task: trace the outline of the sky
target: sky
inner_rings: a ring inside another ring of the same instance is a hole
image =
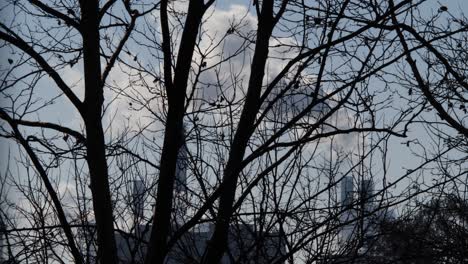
[[[421,128],[412,127],[408,139],[402,139],[393,137],[388,145],[389,149],[388,169],[389,181],[402,175],[419,164],[410,148],[406,147],[406,141],[418,139],[422,142],[430,142],[429,138],[425,136],[426,132]],[[206,30],[225,32],[228,27],[227,22],[229,18],[234,17],[239,13],[245,13],[248,7],[252,9],[250,1],[238,1],[220,0],[215,3],[218,11],[214,13],[213,21],[216,21]],[[82,122],[77,122],[78,118],[78,113],[66,106],[67,102],[63,100],[59,101],[55,106],[41,112],[41,119],[48,121],[54,121],[69,127],[79,130],[83,127]],[[456,15],[462,12],[468,13],[468,0],[441,0],[437,1],[431,1],[434,5],[425,5],[422,11],[427,14],[436,13],[441,5],[446,5],[450,11]],[[0,173],[4,173],[8,162],[7,157],[9,151],[13,154],[10,165],[15,171],[15,155],[17,155],[18,146],[4,139],[0,139]],[[76,84],[75,90],[78,91],[82,90],[82,75],[81,64],[77,64],[72,68],[68,68],[62,72],[68,84]],[[126,122],[134,122],[137,120],[132,117],[132,113],[127,106],[128,101],[118,101],[113,106],[114,108],[109,109],[112,113],[116,111],[121,116],[131,117],[127,120],[120,117],[115,121],[115,128]],[[38,86],[36,93],[39,97],[52,97],[56,92],[48,79],[44,79]],[[121,70],[117,69],[111,73],[112,80],[118,83],[124,83],[128,81]],[[341,145],[349,147],[354,146],[348,142],[356,139],[355,136],[339,138]],[[231,44],[222,48],[230,52],[234,51],[233,46],[241,45],[239,40],[233,38]],[[248,68],[242,69],[243,59],[235,60],[237,69],[248,75]],[[404,181],[393,190],[397,193],[403,190],[407,186],[407,181]],[[281,64],[271,65],[270,75],[276,72],[281,68]],[[6,64],[7,51],[3,49],[0,63]],[[255,19],[252,12],[248,18],[251,27],[255,26]],[[216,91],[207,91],[207,97],[211,99],[217,97]],[[15,198],[16,192],[12,191],[9,198]],[[3,98],[0,98],[0,104],[4,103]],[[214,76],[206,76],[207,80]],[[153,82],[149,77],[147,82]],[[380,183],[376,183],[378,190]],[[377,171],[381,171],[381,168],[376,168]],[[113,95],[111,91],[107,95]],[[18,171],[24,172],[23,168]],[[143,118],[143,122],[148,121]],[[427,182],[431,179],[425,179]]]

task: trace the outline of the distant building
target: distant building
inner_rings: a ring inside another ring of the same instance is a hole
[[[7,251],[8,243],[6,242],[7,236],[6,238],[7,234],[6,225],[2,217],[2,215],[0,215],[0,264],[14,264],[19,263],[11,254],[7,254],[8,250]]]
[[[285,254],[285,239],[278,233],[265,233],[255,232],[252,225],[232,225],[229,230],[228,245],[228,249],[221,261],[222,264],[238,263],[265,264],[277,261]],[[199,263],[205,251],[207,244],[213,233],[213,224],[199,225],[181,237],[168,254],[165,264],[179,264]],[[136,263],[134,264],[143,263],[147,248],[146,244],[149,239],[150,231],[142,225],[135,234],[124,234],[120,233],[116,235],[118,254],[120,261],[125,264]]]
[[[265,264],[279,260],[285,253],[286,245],[284,236],[274,232],[264,232],[255,229],[254,225],[231,225],[229,229],[228,242],[228,248],[221,261],[222,264],[238,263]],[[146,255],[147,245],[151,232],[151,226],[138,224],[143,215],[145,187],[143,182],[139,181],[133,181],[133,209],[136,229],[128,233],[119,232],[115,234],[119,260],[124,264],[136,264],[143,263]],[[179,264],[199,263],[211,238],[214,231],[214,225],[211,223],[204,223],[197,226],[185,233],[171,249],[166,259],[166,264]],[[184,222],[185,208],[177,199],[184,199],[187,189],[187,183],[188,151],[184,141],[179,150],[178,161],[176,167],[176,177],[174,185],[175,195],[174,205],[175,209],[175,217],[174,222],[176,226]]]
[[[344,210],[340,217],[340,221],[343,225],[340,231],[338,244],[341,249],[346,248],[345,252],[330,263],[347,263],[352,260],[352,263],[358,264],[371,263],[376,263],[381,256],[377,255],[373,248],[378,239],[380,228],[380,224],[386,220],[394,218],[393,212],[387,208],[379,208],[378,201],[375,200],[374,187],[372,180],[364,180],[359,183],[359,187],[357,192],[354,191],[353,177],[346,176],[342,181],[341,186],[341,205],[340,209]]]
[[[4,263],[6,260],[3,253],[4,251],[4,238],[6,230],[5,223],[4,225],[3,219],[1,214],[0,216],[0,263]]]

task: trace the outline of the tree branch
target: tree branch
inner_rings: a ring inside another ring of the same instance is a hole
[[[134,29],[135,23],[137,16],[132,16],[130,24],[127,29],[122,39],[119,43],[118,46],[109,61],[103,72],[102,77],[102,82],[100,83],[104,84],[107,78],[122,50],[132,31]]]
[[[12,128],[14,133],[14,136],[20,143],[26,151],[29,157],[33,163],[38,173],[42,180],[47,191],[51,198],[53,203],[56,210],[58,219],[64,231],[68,241],[68,245],[74,258],[76,263],[84,263],[84,259],[76,245],[71,228],[66,218],[66,216],[59,198],[50,181],[46,172],[38,158],[27,141],[22,135],[18,128],[18,123],[13,119],[4,111],[0,108],[0,118],[4,119]]]
[[[42,2],[38,0],[29,0],[29,2],[37,7],[44,12],[51,15],[64,21],[68,24],[72,26],[76,29],[81,32],[81,27],[79,23],[75,20],[60,12],[50,7]]]
[[[418,84],[418,86],[423,93],[426,98],[429,102],[436,110],[439,114],[441,118],[445,120],[455,129],[460,133],[466,137],[468,137],[468,129],[454,119],[444,110],[442,106],[434,97],[431,92],[429,87],[421,75],[415,61],[412,57],[409,51],[409,47],[400,28],[396,26],[396,31],[404,50],[405,50],[406,54],[407,61],[410,66],[414,76]],[[395,26],[399,24],[397,19],[395,13],[392,13],[392,21]],[[393,0],[389,0],[390,4],[390,7],[393,7]]]
[[[63,80],[60,76],[48,63],[41,55],[34,50],[32,46],[27,43],[3,24],[0,24],[0,27],[7,31],[10,35],[4,32],[0,32],[0,39],[1,39],[13,45],[21,50],[27,54],[37,62],[42,68],[54,81],[59,88],[66,96],[72,103],[81,114],[83,111],[83,104]]]
[[[46,128],[54,130],[70,135],[74,137],[79,141],[85,142],[85,137],[79,132],[69,128],[58,125],[53,123],[36,121],[21,120],[17,119],[12,119],[12,121],[19,125],[27,126],[32,127],[39,127]]]

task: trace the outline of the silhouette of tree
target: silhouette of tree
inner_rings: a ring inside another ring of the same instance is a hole
[[[422,203],[408,213],[397,219],[382,223],[381,231],[383,235],[379,237],[379,241],[375,244],[374,253],[378,253],[382,257],[379,263],[463,263],[467,261],[468,256],[466,252],[468,230],[467,227],[467,202],[459,197],[452,195],[449,195],[431,199],[428,203]]]
[[[459,181],[466,183],[466,147],[467,41],[468,23],[465,17],[433,1],[353,0],[323,1],[265,0],[227,6],[214,0],[169,1],[93,0],[8,0],[1,6],[0,43],[2,58],[0,73],[0,139],[9,147],[2,159],[0,198],[4,251],[10,259],[44,263],[119,263],[123,238],[135,263],[164,263],[194,230],[206,224],[212,231],[194,261],[198,263],[217,263],[224,258],[234,262],[264,260],[272,263],[295,262],[311,263],[347,254],[353,246],[336,243],[343,226],[365,219],[365,213],[344,222],[340,220],[347,210],[338,200],[337,187],[346,176],[352,176],[356,184],[372,179],[379,184],[372,198],[375,210],[366,214],[406,203],[412,198],[426,195],[436,187],[445,190]],[[396,142],[406,144],[413,154],[415,166],[400,175],[389,175],[389,165]],[[273,234],[279,242],[274,256],[263,253]],[[435,179],[415,192],[412,187],[430,174]],[[131,195],[134,181],[142,182],[139,197]],[[245,240],[238,243],[246,247],[236,253],[231,247],[233,239]],[[424,12],[430,2],[437,5],[435,12]],[[409,196],[390,193],[393,187],[403,185],[398,192]],[[441,225],[435,229],[451,234],[452,230]],[[142,213],[137,214],[136,199],[143,205]],[[370,197],[355,203],[367,203]]]

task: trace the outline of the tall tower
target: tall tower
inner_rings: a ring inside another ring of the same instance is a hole
[[[369,180],[362,180],[359,187],[359,198],[361,203],[362,209],[362,210],[367,211],[371,210],[372,206],[372,200],[374,193],[373,188],[374,188],[372,180],[368,179]]]
[[[132,201],[133,210],[135,221],[140,221],[143,216],[144,208],[144,199],[145,189],[144,182],[141,180],[135,180],[134,182],[133,180]]]
[[[0,213],[0,263],[2,263],[7,260],[5,259],[4,258],[3,254],[4,250],[4,233],[6,229],[5,225],[3,221],[2,215]]]
[[[345,246],[352,239],[355,231],[355,224],[351,222],[356,218],[356,212],[352,205],[353,205],[354,191],[353,181],[353,177],[349,176],[345,176],[341,181],[341,199],[340,210],[344,210],[340,214],[339,218],[344,224],[340,230],[339,243]]]
[[[187,178],[186,173],[187,175],[188,159],[188,152],[185,139],[185,129],[183,129],[182,136],[182,144],[178,150],[178,154],[176,166],[176,170],[175,189],[176,193],[178,193],[185,192],[187,187]]]
[[[174,206],[175,220],[176,224],[183,223],[184,221],[184,217],[186,214],[187,187],[187,179],[188,157],[188,151],[186,143],[186,135],[185,126],[181,130],[180,136],[182,141],[180,146],[178,152],[176,167],[174,187]]]
[[[349,206],[352,204],[353,200],[353,178],[350,176],[345,176],[342,181],[341,184],[341,205],[344,206]]]

